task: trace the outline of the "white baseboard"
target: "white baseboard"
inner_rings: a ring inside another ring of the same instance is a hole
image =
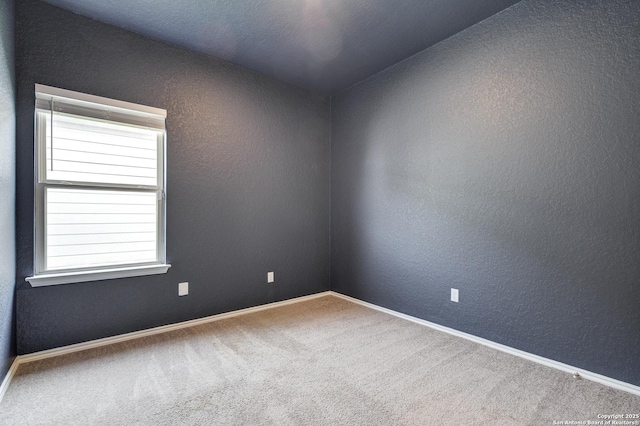
[[[440,331],[475,342],[500,351],[540,364],[572,374],[577,373],[583,378],[589,380],[620,390],[628,392],[640,396],[640,386],[635,385],[582,369],[550,359],[533,354],[501,344],[428,321],[388,309],[335,292],[331,291],[330,294],[348,301],[410,321]]]
[[[16,372],[18,368],[19,362],[17,356],[12,363],[5,377],[0,386],[0,404],[10,384],[12,379]]]
[[[181,329],[230,318],[301,302],[330,295],[332,292],[326,291],[310,295],[243,309],[187,321],[119,335],[71,345],[17,356],[14,361],[9,371],[5,377],[0,388],[0,403],[12,379],[20,364],[31,362],[44,359],[100,347],[153,335]]]
[[[0,387],[0,403],[10,383],[20,364],[109,345],[117,343],[203,324],[301,302],[330,295],[425,326],[484,345],[491,348],[534,362],[572,374],[577,372],[585,379],[640,396],[640,387],[615,379],[565,364],[504,345],[428,321],[382,307],[332,291],[326,291],[320,293],[243,309],[211,316],[124,334],[28,354],[16,356]]]

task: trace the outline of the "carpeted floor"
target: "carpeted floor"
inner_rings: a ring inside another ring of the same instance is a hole
[[[539,425],[552,425],[554,420],[597,421],[599,414],[640,413],[640,398],[527,361],[483,346],[333,297],[329,296],[123,343],[21,365],[0,406],[0,424],[5,425],[179,425]]]

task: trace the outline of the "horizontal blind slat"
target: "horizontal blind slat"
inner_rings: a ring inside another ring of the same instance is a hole
[[[49,203],[48,208],[48,214],[148,214],[155,215],[156,204],[137,204],[133,205],[125,204],[89,204],[79,203],[75,204],[71,203]]]
[[[98,184],[112,184],[131,185],[131,180],[132,178],[126,175],[113,175],[99,174],[88,172],[61,172],[63,171],[55,173],[55,178],[50,178],[55,181],[64,181],[69,182],[81,180],[78,177],[86,177],[82,182],[86,182]],[[141,186],[156,187],[156,178],[146,178],[135,176],[137,179],[136,186]],[[95,178],[96,176],[105,178],[101,180]],[[109,180],[109,183],[104,181]],[[108,180],[104,177],[110,178]]]
[[[48,202],[72,202],[80,204],[87,203],[98,203],[115,204],[119,203],[128,204],[134,203],[151,204],[156,198],[156,193],[143,193],[132,191],[121,191],[101,190],[99,191],[91,189],[78,188],[71,190],[60,190],[48,191]]]
[[[145,169],[149,171],[148,176],[155,177],[155,171],[157,164],[156,159],[145,159],[137,157],[131,157],[114,154],[95,153],[72,149],[72,150],[56,147],[53,154],[54,154],[56,161],[65,161],[99,165],[110,166],[125,167],[131,170],[140,169]],[[47,155],[47,161],[50,161],[51,156]]]
[[[108,266],[156,261],[155,252],[120,253],[112,254],[89,255],[77,256],[59,257],[48,259],[47,265],[49,270],[98,266]]]
[[[48,245],[48,257],[50,258],[64,256],[78,256],[98,254],[102,254],[129,253],[143,251],[151,251],[155,250],[155,242],[120,242],[119,245],[109,244],[95,244],[81,245],[77,244],[67,245]]]
[[[141,232],[155,232],[155,223],[141,224],[135,223],[125,224],[121,223],[107,224],[88,224],[49,224],[48,236],[63,235],[81,235],[104,234],[113,234]]]
[[[112,244],[134,242],[155,241],[156,237],[154,232],[140,232],[136,233],[98,233],[86,234],[64,235],[50,235],[48,241],[48,246],[68,246],[84,244]]]
[[[109,155],[113,155],[121,157],[136,158],[146,160],[152,160],[156,161],[156,151],[144,149],[107,144],[85,141],[81,140],[56,137],[56,150],[62,150],[84,152],[89,153]],[[47,146],[50,150],[50,141],[48,141]]]

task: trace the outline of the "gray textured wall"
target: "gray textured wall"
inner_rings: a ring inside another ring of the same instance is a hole
[[[31,0],[19,1],[17,18],[18,134],[17,165],[18,190],[17,352],[25,353],[329,290],[330,186],[329,99],[225,63],[164,44]],[[162,108],[168,110],[167,245],[168,261],[173,265],[167,274],[137,278],[33,288],[23,279],[33,273],[33,118],[35,82]],[[177,283],[190,281],[190,296],[177,297]],[[266,285],[266,273],[275,270],[276,283]]]
[[[539,355],[640,385],[640,78],[640,2],[620,0],[583,1],[526,0],[332,98],[332,289],[355,297]],[[460,288],[460,304],[449,302],[450,287]]]
[[[13,315],[15,276],[15,136],[15,109],[14,48],[14,0],[0,0],[0,382],[9,368],[15,354],[14,345],[14,319]]]

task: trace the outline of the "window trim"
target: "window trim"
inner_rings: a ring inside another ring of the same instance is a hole
[[[54,285],[65,284],[122,278],[160,274],[166,273],[171,266],[170,264],[154,264],[150,265],[143,265],[113,268],[108,269],[104,268],[92,270],[58,273],[47,273],[25,278],[33,287],[47,286]]]
[[[156,116],[159,118],[166,119],[166,110],[149,106],[122,101],[79,92],[72,91],[35,83],[35,92],[41,95],[59,98],[68,99],[74,102],[84,102],[92,104],[98,104],[102,106],[107,107],[122,109],[143,115]]]
[[[140,119],[150,123],[149,127],[158,131],[157,151],[158,171],[158,186],[129,185],[125,184],[106,184],[87,182],[66,182],[46,179],[46,165],[42,159],[46,157],[46,133],[41,131],[43,124],[39,115],[37,105],[34,112],[34,248],[33,259],[34,275],[25,279],[34,287],[148,275],[166,273],[170,266],[166,261],[166,131],[164,124],[166,110],[42,85],[35,84],[36,105],[44,99],[59,99],[70,104],[86,104],[96,110],[103,108],[125,120],[114,121],[126,123],[127,113],[131,114],[136,122],[128,124],[139,125]],[[98,189],[113,191],[122,191],[155,192],[157,196],[157,228],[156,261],[109,265],[84,268],[70,268],[58,270],[45,270],[46,254],[46,231],[45,226],[46,204],[46,188],[65,188]],[[92,111],[86,118],[97,118]],[[162,128],[157,124],[162,122]]]

